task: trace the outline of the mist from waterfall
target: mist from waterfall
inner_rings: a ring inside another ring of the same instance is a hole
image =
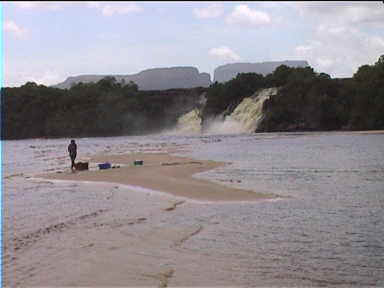
[[[206,129],[203,132],[205,134],[230,134],[253,133],[257,128],[263,117],[262,109],[265,101],[277,93],[278,88],[270,88],[266,89],[262,89],[255,92],[252,96],[244,98],[243,100],[230,115],[225,116],[224,121],[221,115],[207,121]],[[202,121],[199,108],[196,108],[183,115],[178,119],[176,127],[174,129],[164,132],[167,134],[197,134],[202,133],[201,125]]]
[[[251,133],[255,131],[263,118],[263,114],[262,110],[264,102],[272,96],[276,94],[278,90],[277,88],[270,88],[266,89],[263,89],[256,92],[250,97],[244,98],[242,102],[237,106],[233,112],[225,117],[224,121],[217,119],[211,121],[207,126],[206,133],[210,134],[245,133]]]
[[[192,134],[200,134],[201,132],[201,124],[202,120],[200,114],[200,109],[196,108],[178,118],[176,126],[172,129],[164,131],[160,134],[176,135],[181,134],[181,135]]]
[[[179,131],[184,132],[197,133],[201,132],[201,123],[202,119],[201,119],[199,110],[196,108],[182,116],[178,119],[177,127]]]

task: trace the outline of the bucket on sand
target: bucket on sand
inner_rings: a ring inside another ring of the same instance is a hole
[[[142,165],[143,165],[143,160],[135,160],[134,163],[135,166]]]
[[[111,164],[107,162],[106,163],[98,164],[100,170],[106,169],[110,169],[111,168]]]

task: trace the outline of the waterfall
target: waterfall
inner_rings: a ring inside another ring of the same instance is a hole
[[[277,94],[277,88],[269,88],[267,89],[262,89],[261,91],[257,92],[248,98],[244,98],[242,102],[240,103],[229,117],[240,123],[243,128],[244,132],[254,132],[263,118],[262,110],[264,102],[272,96]]]
[[[178,118],[176,126],[174,128],[161,131],[161,134],[174,135],[199,134],[201,131],[201,122],[200,111],[198,108],[194,108],[194,109]]]
[[[182,116],[178,119],[176,129],[182,133],[184,132],[187,133],[200,133],[201,129],[201,122],[200,111],[196,108]]]
[[[220,120],[214,120],[209,124],[207,129],[207,133],[212,134],[239,133],[250,133],[254,132],[263,118],[262,108],[265,101],[272,96],[277,94],[278,89],[276,88],[260,89],[250,97],[244,98],[243,100],[235,109],[231,114],[225,117],[224,121]]]
[[[257,91],[251,96],[243,99],[242,101],[234,110],[230,115],[226,116],[224,120],[222,116],[218,116],[217,118],[209,120],[204,133],[209,134],[221,134],[244,133],[253,133],[256,129],[263,118],[262,110],[264,102],[272,96],[277,94],[279,88],[270,88],[266,89],[261,89]],[[201,126],[202,120],[200,115],[201,107],[197,107],[182,116],[178,119],[176,127],[174,129],[166,131],[167,134],[196,134],[201,133]],[[201,101],[200,100],[201,104],[206,104]]]

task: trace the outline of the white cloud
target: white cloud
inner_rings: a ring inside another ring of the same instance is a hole
[[[12,3],[17,7],[23,9],[41,9],[54,10],[58,10],[62,8],[63,6],[63,4],[67,4],[68,3],[49,1],[19,1]]]
[[[375,47],[380,47],[384,48],[384,38],[382,37],[377,36],[373,36],[368,39],[369,43],[370,46]],[[382,52],[384,53],[384,49]]]
[[[92,8],[97,8],[101,7],[101,3],[96,1],[88,1],[86,2],[87,6],[87,7]]]
[[[314,38],[307,43],[296,47],[295,54],[303,59],[308,60],[310,64],[316,71],[328,73],[334,77],[351,77],[357,70],[361,66],[365,64],[372,64],[376,62],[379,56],[384,53],[384,37],[365,33],[354,28],[350,28],[346,27],[321,25],[315,32]]]
[[[255,4],[257,3],[258,7],[263,8],[270,9],[274,9],[283,8],[283,9],[292,7],[293,2],[291,1],[286,1],[288,2],[282,1],[263,1],[259,1],[261,2],[256,2]]]
[[[42,73],[42,74],[34,76],[30,76],[29,81],[32,81],[38,84],[46,85],[47,86],[57,84],[64,78],[55,71],[46,71]]]
[[[104,6],[102,10],[103,15],[107,16],[111,16],[114,14],[127,14],[133,12],[139,12],[142,10],[138,5],[134,4],[130,4],[120,7],[119,7],[108,5]]]
[[[384,4],[380,1],[366,1],[362,2],[309,2],[311,3],[300,2],[294,3],[302,16],[316,17],[326,22],[330,21],[335,24],[341,25],[362,24],[376,23],[374,24],[384,25]]]
[[[317,63],[319,67],[321,67],[326,70],[329,70],[327,69],[331,68],[334,63],[334,61],[328,58],[322,57],[318,57],[320,58],[317,58],[315,63]]]
[[[225,46],[220,46],[222,47],[214,48],[210,49],[209,53],[211,56],[215,56],[226,60],[233,60],[237,61],[241,59],[239,55],[238,55],[233,51],[229,48]]]
[[[53,69],[48,69],[41,72],[21,71],[15,71],[8,68],[10,67],[5,67],[4,82],[4,87],[17,87],[23,85],[28,82],[34,82],[40,85],[50,86],[58,83],[64,81],[64,76],[57,71]]]
[[[351,77],[361,65],[375,63],[380,55],[384,53],[384,40],[382,32],[384,27],[384,5],[381,1],[371,2],[365,2],[298,2],[292,3],[294,8],[300,13],[306,23],[322,23],[314,29],[311,39],[296,47],[295,51],[295,55],[305,59],[319,72],[324,72],[336,77]]]
[[[91,8],[95,8],[101,12],[103,16],[114,16],[112,15],[117,14],[121,15],[133,13],[140,12],[143,10],[140,6],[133,2],[111,2],[107,4],[105,3],[93,1],[89,1],[88,3],[87,1],[87,7]]]
[[[298,46],[294,49],[296,50],[298,54],[304,54],[311,50],[312,48],[312,46],[308,45],[300,45],[302,46]]]
[[[3,28],[5,32],[8,32],[13,35],[17,38],[21,39],[22,38],[26,35],[27,31],[26,29],[21,27],[15,23],[16,22],[10,20],[6,20],[3,25]]]
[[[194,15],[198,18],[200,19],[211,18],[216,18],[222,15],[223,13],[223,8],[221,5],[217,4],[212,4],[204,8],[194,8],[193,11]]]
[[[226,18],[226,22],[229,24],[236,24],[245,26],[258,27],[270,24],[272,22],[270,17],[267,13],[253,9],[251,9],[246,5],[240,5],[236,6],[233,12]]]

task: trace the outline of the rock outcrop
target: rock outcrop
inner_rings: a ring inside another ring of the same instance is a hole
[[[107,76],[114,76],[118,82],[123,82],[128,83],[131,81],[135,82],[138,86],[140,90],[163,90],[179,88],[183,88],[185,89],[197,87],[207,87],[211,84],[210,75],[207,73],[199,73],[198,69],[194,67],[172,67],[168,68],[157,68],[145,70],[139,73],[130,75],[84,75],[69,77],[63,82],[53,86],[54,88],[68,89],[73,85],[80,82],[87,83],[92,82],[96,82]]]
[[[266,75],[273,72],[275,69],[281,65],[285,65],[289,67],[305,67],[309,66],[308,61],[290,61],[276,61],[256,63],[237,63],[222,65],[215,69],[214,74],[214,78],[213,82],[225,82],[230,80],[236,77],[238,73],[250,73],[252,72],[261,74],[265,76]]]

